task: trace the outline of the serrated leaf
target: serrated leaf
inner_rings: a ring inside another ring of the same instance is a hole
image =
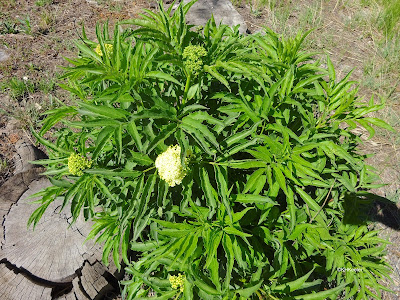
[[[146,154],[135,152],[130,150],[131,157],[130,155],[129,159],[138,164],[142,166],[147,166],[152,164],[155,162]]]

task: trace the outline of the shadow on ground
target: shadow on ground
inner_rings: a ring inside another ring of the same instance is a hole
[[[362,224],[366,222],[378,222],[396,231],[400,231],[400,208],[396,204],[396,203],[386,198],[370,193],[366,192],[360,195],[351,194],[345,197],[344,208],[345,210],[344,223],[349,224]]]

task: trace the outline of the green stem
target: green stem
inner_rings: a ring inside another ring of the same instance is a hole
[[[186,101],[187,97],[187,94],[190,87],[191,75],[191,73],[189,73],[189,77],[188,75],[186,83],[183,97],[182,101],[182,105],[184,105]]]
[[[155,166],[151,167],[143,171],[143,173],[144,173],[151,170],[155,168]]]
[[[179,299],[179,295],[180,296],[182,292],[180,290],[179,293],[176,295],[174,299]]]

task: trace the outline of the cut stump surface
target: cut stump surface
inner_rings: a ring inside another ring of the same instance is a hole
[[[0,187],[0,300],[49,300],[54,299],[77,300],[86,300],[105,299],[105,295],[119,295],[118,276],[115,266],[106,267],[101,263],[102,255],[102,245],[95,244],[93,240],[85,241],[91,229],[93,222],[86,222],[81,215],[71,226],[72,218],[69,204],[60,212],[61,204],[59,200],[51,203],[34,229],[27,227],[28,218],[40,205],[31,203],[36,198],[28,199],[32,195],[51,185],[47,179],[39,175],[44,169],[27,165],[27,160],[21,160],[24,156],[28,157],[33,160],[39,156],[32,146],[23,144],[18,152],[25,153],[15,158],[21,159],[19,171]]]
[[[90,231],[91,223],[87,222],[80,218],[69,228],[72,219],[68,212],[69,207],[66,207],[64,211],[59,214],[60,204],[56,202],[52,202],[49,206],[34,230],[31,228],[27,228],[27,221],[38,205],[29,203],[28,197],[37,192],[50,185],[47,179],[41,179],[31,183],[28,190],[11,208],[9,212],[5,217],[3,225],[4,231],[4,238],[2,249],[1,257],[17,267],[23,269],[32,274],[42,279],[57,283],[67,282],[76,276],[75,271],[82,267],[85,260],[93,256],[101,262],[101,250],[100,245],[94,245],[92,240],[85,243],[86,235]]]

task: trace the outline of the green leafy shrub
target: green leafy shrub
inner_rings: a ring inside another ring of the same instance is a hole
[[[77,97],[76,104],[48,111],[41,130],[34,136],[48,149],[49,159],[37,162],[48,166],[46,173],[53,185],[40,193],[42,204],[33,214],[28,223],[36,224],[48,205],[55,200],[71,205],[72,216],[76,219],[80,213],[95,222],[90,237],[104,243],[103,261],[108,265],[110,254],[118,268],[123,264],[131,279],[124,281],[123,298],[130,299],[146,298],[151,290],[161,299],[322,299],[380,297],[380,291],[387,289],[378,282],[388,276],[389,268],[383,257],[386,241],[379,239],[376,231],[370,231],[359,209],[368,202],[368,189],[375,187],[376,176],[372,168],[364,163],[365,156],[356,151],[361,139],[351,131],[359,124],[374,135],[373,125],[391,130],[385,122],[365,115],[383,108],[383,104],[365,103],[358,100],[356,83],[349,80],[350,74],[338,82],[329,57],[327,70],[312,60],[312,54],[300,51],[300,46],[307,34],[291,39],[281,38],[268,29],[262,34],[243,36],[234,28],[216,25],[212,18],[201,30],[185,23],[185,16],[193,1],[172,12],[172,5],[166,12],[160,2],[158,12],[146,11],[142,18],[118,23],[111,38],[107,26],[97,26],[97,42],[88,40],[83,30],[83,42],[78,42],[79,56],[68,60],[72,65],[63,77],[69,81],[63,87]],[[66,125],[56,131],[57,140],[53,144],[42,137],[58,122]]]

